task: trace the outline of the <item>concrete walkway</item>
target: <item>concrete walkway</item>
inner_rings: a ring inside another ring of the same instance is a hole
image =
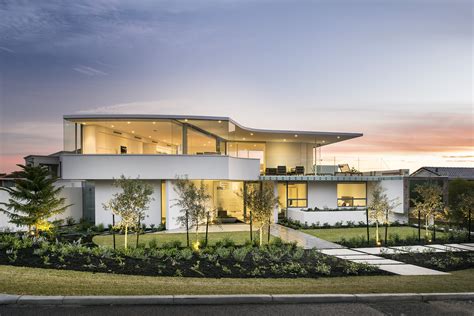
[[[291,228],[285,227],[281,225],[275,224],[271,226],[271,234],[277,237],[280,237],[283,241],[290,242],[297,242],[297,244],[305,249],[314,249],[312,248],[321,249],[331,249],[335,248],[340,249],[345,247],[335,243],[327,241]]]

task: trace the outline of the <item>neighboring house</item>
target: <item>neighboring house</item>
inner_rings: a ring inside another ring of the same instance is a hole
[[[247,222],[248,213],[239,194],[245,186],[263,181],[271,181],[282,205],[274,212],[274,220],[283,215],[309,224],[317,222],[333,224],[340,221],[365,221],[365,208],[369,202],[373,184],[379,182],[386,188],[389,198],[398,198],[401,203],[395,211],[394,219],[404,222],[407,218],[407,170],[395,170],[362,173],[350,169],[348,165],[330,166],[315,166],[317,150],[321,147],[363,136],[357,133],[269,130],[247,128],[226,117],[185,116],[179,115],[66,115],[64,119],[64,151],[48,156],[29,156],[25,158],[27,164],[47,165],[51,171],[59,176],[58,184],[66,187],[75,205],[68,210],[68,215],[78,218],[83,217],[97,224],[102,223],[106,225],[112,222],[111,213],[104,210],[103,203],[107,202],[117,190],[113,185],[113,179],[123,174],[128,177],[141,179],[151,183],[154,189],[153,200],[147,213],[146,224],[166,223],[166,229],[179,228],[176,221],[180,211],[175,205],[176,194],[174,184],[177,177],[186,177],[191,180],[204,181],[212,198],[213,205],[224,222]],[[311,212],[303,211],[309,208],[319,210]]]
[[[425,183],[435,183],[443,188],[443,200],[447,205],[448,201],[449,181],[460,179],[471,181],[474,181],[474,168],[464,167],[421,167],[410,175],[408,182],[409,182],[408,188],[410,199],[410,201],[417,196],[413,191],[416,185],[421,185]]]

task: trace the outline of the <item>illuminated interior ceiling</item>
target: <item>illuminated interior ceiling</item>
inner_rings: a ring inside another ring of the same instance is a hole
[[[155,135],[158,135],[160,141],[173,144],[177,144],[181,142],[180,128],[176,127],[182,124],[187,124],[206,134],[210,134],[227,141],[252,142],[291,142],[317,144],[321,146],[332,144],[362,136],[364,134],[358,133],[332,132],[304,131],[274,130],[268,130],[249,128],[243,126],[229,118],[225,117],[192,116],[174,115],[112,115],[99,114],[97,115],[67,115],[63,118],[71,122],[101,125],[109,128],[113,125],[115,130],[130,133],[134,130],[134,134],[138,135],[144,138],[154,139]]]

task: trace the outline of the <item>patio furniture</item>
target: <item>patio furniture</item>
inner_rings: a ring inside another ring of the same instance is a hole
[[[277,169],[277,175],[285,175],[287,174],[287,170],[286,166],[278,166]]]
[[[295,169],[295,174],[298,175],[303,175],[305,174],[305,170],[304,166],[296,166]]]
[[[223,223],[235,223],[238,221],[236,217],[230,216],[227,215],[227,210],[218,210],[217,218],[218,222]]]
[[[363,173],[358,171],[354,171],[350,168],[348,164],[339,164],[338,166],[340,170],[340,172],[336,172],[335,175],[345,175],[343,176],[350,175],[348,176],[355,175],[362,176],[363,174]]]
[[[275,168],[266,168],[265,171],[265,175],[277,175],[277,169]]]

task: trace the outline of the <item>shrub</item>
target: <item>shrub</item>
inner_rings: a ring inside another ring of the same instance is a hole
[[[182,246],[182,242],[178,240],[171,240],[173,241],[163,243],[162,248],[168,249],[175,248],[181,248]]]
[[[217,246],[215,249],[215,254],[217,254],[220,258],[225,259],[229,257],[230,256],[231,250],[228,248],[220,246]]]
[[[241,262],[245,261],[246,258],[251,249],[247,247],[243,247],[234,249],[232,255],[233,257],[236,261]]]
[[[73,217],[69,216],[67,217],[66,218],[66,224],[69,226],[71,226],[75,224],[75,221]]]
[[[220,240],[216,242],[216,247],[233,247],[235,246],[235,242],[229,237],[225,237]]]

